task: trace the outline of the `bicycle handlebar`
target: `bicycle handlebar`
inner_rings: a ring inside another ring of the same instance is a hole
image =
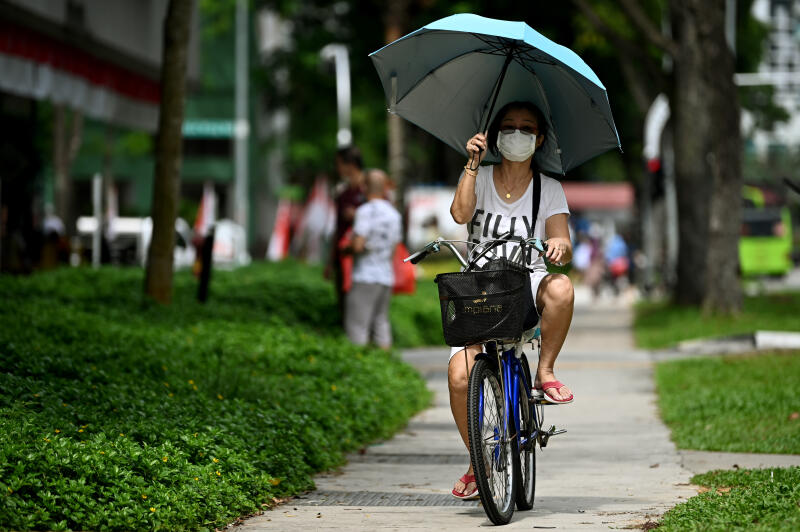
[[[489,240],[479,243],[484,245],[488,244],[475,258],[468,261],[463,258],[454,245],[456,243],[462,243],[471,244],[471,242],[459,240],[446,240],[441,237],[427,244],[420,250],[405,258],[403,262],[410,262],[413,264],[417,264],[426,258],[432,253],[437,253],[441,250],[441,246],[445,246],[450,250],[465,269],[469,267],[495,247],[504,243],[512,242],[520,245],[523,249],[527,246],[531,246],[538,251],[540,255],[546,252],[548,248],[547,243],[537,238],[529,238],[522,241],[508,238],[506,233],[497,239]]]
[[[422,250],[415,253],[404,259],[404,262],[409,262],[409,261],[413,264],[417,264],[426,258],[431,252],[427,250]]]

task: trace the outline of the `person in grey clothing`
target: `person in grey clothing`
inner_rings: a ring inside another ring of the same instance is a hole
[[[401,214],[385,199],[387,176],[382,170],[370,170],[366,175],[366,202],[356,209],[353,226],[353,238],[344,251],[353,253],[352,285],[345,298],[345,330],[350,340],[356,345],[366,345],[370,339],[381,348],[390,349],[392,341],[388,312],[394,282],[393,261],[394,251],[402,236]]]

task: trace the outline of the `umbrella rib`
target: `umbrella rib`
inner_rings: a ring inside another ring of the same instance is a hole
[[[549,61],[544,59],[534,57],[530,50],[520,50],[518,47],[515,51],[515,57],[522,66],[529,68],[525,62],[527,60],[532,62],[553,65],[559,64],[553,60]]]
[[[493,48],[495,52],[498,52],[504,55],[507,52],[509,44],[503,40],[503,38],[499,37],[494,41],[481,34],[470,32],[470,34]]]

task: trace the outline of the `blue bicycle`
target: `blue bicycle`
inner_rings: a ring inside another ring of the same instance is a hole
[[[437,239],[406,259],[416,264],[443,246],[451,250],[463,267],[462,272],[437,275],[445,339],[449,346],[484,344],[484,351],[477,355],[469,377],[467,401],[467,412],[470,454],[480,498],[487,516],[497,526],[511,521],[515,508],[527,511],[533,507],[535,490],[536,447],[545,448],[551,436],[567,432],[554,427],[543,429],[545,402],[533,392],[530,368],[522,347],[529,342],[537,349],[541,349],[541,335],[537,324],[524,323],[526,298],[530,296],[526,253],[545,253],[547,244],[538,239],[512,240],[502,236],[478,245],[470,244],[471,250],[466,261],[455,246],[463,241]],[[514,244],[512,254],[507,258],[496,253],[498,246],[510,242]]]

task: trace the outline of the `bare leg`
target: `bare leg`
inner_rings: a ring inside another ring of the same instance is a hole
[[[450,360],[448,368],[448,382],[451,410],[459,432],[468,451],[469,447],[467,410],[467,392],[469,375],[474,364],[476,354],[481,352],[481,347],[472,346],[455,354]],[[459,479],[455,484],[454,488],[458,493],[474,489],[473,483],[466,486]],[[471,461],[466,475],[474,474]]]
[[[537,304],[541,317],[541,330],[542,344],[536,376],[536,383],[555,381],[554,365],[570,326],[574,307],[574,292],[572,284],[569,278],[562,274],[555,274],[544,277],[539,286],[537,296]],[[566,386],[558,390],[549,387],[548,392],[553,398],[560,400],[568,398],[572,392]]]

